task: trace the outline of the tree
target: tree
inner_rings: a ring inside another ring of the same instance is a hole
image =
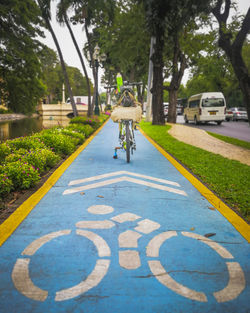
[[[84,28],[87,40],[84,51],[85,51],[85,56],[89,55],[90,61],[92,65],[92,70],[94,82],[94,94],[93,101],[96,97],[97,92],[96,87],[99,84],[96,80],[97,76],[95,62],[93,58],[94,48],[98,41],[99,37],[96,37],[97,32],[90,32],[89,29],[94,28],[98,20],[101,23],[105,23],[110,20],[112,20],[112,11],[115,0],[75,0],[71,2],[75,3],[74,4],[75,13],[71,20],[75,23],[79,23],[84,24]],[[93,111],[93,103],[92,101],[92,106],[91,110]]]
[[[91,116],[93,109],[92,111],[91,104],[91,88],[89,79],[85,64],[80,50],[78,45],[71,27],[70,24],[67,14],[67,12],[71,5],[73,4],[71,0],[61,0],[59,4],[58,5],[57,17],[59,22],[61,23],[65,23],[70,33],[73,42],[78,54],[86,80],[87,84],[88,104],[88,116]]]
[[[249,35],[250,27],[250,7],[248,10],[240,25],[236,34],[234,34],[235,30],[230,29],[230,28],[227,24],[231,6],[231,0],[217,0],[216,4],[212,10],[212,12],[216,18],[218,22],[219,26],[219,37],[218,44],[224,51],[231,63],[243,94],[244,103],[247,110],[249,122],[250,124],[250,78],[248,70],[242,56],[243,43],[247,40],[247,35]]]
[[[147,81],[148,61],[148,54],[144,52],[149,50],[149,46],[150,38],[146,28],[144,10],[142,4],[137,4],[133,1],[126,1],[126,3],[119,1],[114,9],[114,16],[111,22],[97,26],[99,37],[100,46],[107,56],[107,60],[105,63],[105,79],[108,84],[114,85],[116,75],[119,71],[122,75],[124,80],[132,82],[143,82],[143,87],[141,91],[138,87],[138,101],[143,102],[145,87]]]
[[[66,85],[70,98],[74,116],[78,116],[78,113],[76,105],[74,100],[73,95],[70,84],[65,64],[61,50],[57,39],[53,29],[50,22],[51,18],[50,6],[51,0],[38,0],[38,2],[41,12],[41,14],[45,22],[47,27],[51,34],[57,49],[59,56],[63,73],[64,75]]]
[[[48,103],[57,103],[58,101],[62,101],[62,86],[64,82],[64,76],[56,52],[46,46],[45,46],[39,54],[39,58],[42,69],[43,78],[43,82],[46,87],[46,94]],[[87,95],[88,92],[87,81],[78,68],[72,67],[66,65],[68,75],[71,88],[74,95]],[[91,92],[93,92],[93,87],[90,81]],[[66,99],[69,95],[67,89],[66,91]]]
[[[34,111],[36,104],[44,93],[45,87],[42,83],[41,78],[41,72],[40,65],[37,54],[41,48],[41,44],[36,39],[37,36],[43,36],[43,32],[39,28],[43,26],[43,22],[40,16],[38,7],[35,2],[31,0],[23,1],[14,0],[1,2],[0,9],[0,36],[1,40],[0,49],[0,97],[9,108],[16,112],[28,113]]]
[[[153,97],[152,105],[153,119],[153,124],[164,124],[165,120],[163,112],[163,71],[164,63],[163,59],[164,53],[164,48],[167,42],[166,38],[169,42],[169,38],[171,38],[173,43],[173,47],[175,50],[174,56],[175,58],[180,54],[178,50],[178,40],[184,26],[188,24],[191,20],[201,12],[208,9],[209,0],[205,1],[193,0],[168,0],[170,1],[160,0],[155,1],[147,0],[141,0],[144,4],[146,13],[146,18],[150,35],[155,37],[154,53],[152,57],[153,65],[153,85],[152,89]]]

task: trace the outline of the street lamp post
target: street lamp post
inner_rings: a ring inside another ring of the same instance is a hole
[[[99,66],[103,67],[102,66],[100,62],[105,62],[106,58],[106,56],[105,54],[101,54],[100,56],[100,49],[98,45],[98,44],[95,45],[93,56],[93,61],[92,63],[90,58],[89,63],[90,61],[90,67],[94,67],[95,69],[95,105],[94,114],[96,115],[100,115],[99,103],[98,98],[98,70]]]

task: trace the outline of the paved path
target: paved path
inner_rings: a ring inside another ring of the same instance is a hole
[[[0,312],[16,313],[43,312],[77,312],[92,313],[144,312],[193,312],[248,312],[250,308],[249,302],[250,286],[249,244],[220,213],[212,208],[210,204],[140,132],[136,132],[137,150],[128,165],[125,160],[125,153],[119,152],[117,161],[112,158],[114,148],[117,144],[117,125],[109,121],[102,130],[79,156],[75,160],[12,235],[0,248]]]
[[[171,124],[171,129],[169,130],[169,134],[179,140],[188,144],[195,146],[213,153],[219,154],[227,158],[239,161],[244,164],[250,165],[250,150],[239,147],[225,142],[214,137],[210,135],[204,130],[196,128],[186,126],[178,124]]]

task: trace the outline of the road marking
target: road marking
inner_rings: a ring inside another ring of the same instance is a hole
[[[217,243],[208,238],[205,237],[194,233],[186,232],[182,232],[182,235],[201,241],[209,246],[217,252],[221,257],[229,259],[233,259],[234,258],[230,252],[228,250]]]
[[[177,282],[172,278],[170,276],[158,260],[148,261],[149,266],[152,272],[158,280],[160,282],[164,285],[170,289],[183,296],[190,299],[203,302],[207,302],[207,298],[205,294],[191,289]],[[244,273],[240,266],[237,262],[226,262],[228,270],[229,276],[229,280],[228,284],[225,288],[220,291],[213,293],[214,297],[216,298],[217,302],[226,302],[237,298],[240,293],[244,290],[245,286],[245,280]],[[159,251],[162,244],[167,240],[177,235],[177,231],[168,231],[155,236],[149,243],[146,249],[146,253],[148,257],[159,257]],[[234,258],[226,249],[217,243],[203,236],[193,233],[185,232],[181,232],[183,236],[189,237],[200,241],[204,243],[213,249],[223,258],[231,259]]]
[[[65,190],[62,195],[70,194],[83,191],[86,190],[97,188],[117,183],[124,181],[131,182],[137,184],[142,185],[161,190],[166,191],[184,196],[187,196],[186,192],[182,190],[177,189],[149,182],[125,176],[121,177],[107,180],[100,182],[87,185],[73,188]]]
[[[25,296],[31,299],[38,301],[45,301],[49,293],[45,290],[43,290],[38,287],[34,285],[30,278],[29,273],[29,266],[30,260],[31,259],[28,258],[24,259],[17,259],[12,272],[12,279],[15,286],[18,291]]]
[[[119,235],[118,239],[119,245],[119,247],[126,248],[137,248],[138,246],[138,239],[143,236],[142,235],[136,232],[129,230],[127,230]]]
[[[36,301],[45,301],[48,295],[48,291],[40,289],[32,281],[29,274],[29,268],[30,258],[24,259],[17,259],[12,272],[12,280],[17,290],[25,296]],[[73,298],[89,290],[99,284],[107,272],[110,264],[110,260],[102,259],[98,259],[94,269],[86,279],[73,287],[61,290],[56,293],[55,301],[61,301]],[[99,257],[111,257],[111,252],[109,246],[103,238],[93,232],[79,229],[80,230],[76,230],[76,234],[85,237],[93,242],[96,247]],[[68,235],[71,231],[67,230],[61,230],[63,231],[54,232],[46,235],[34,241],[24,250],[22,254],[27,254],[32,255],[44,244],[57,237],[64,235]]]
[[[151,260],[153,261],[148,261],[149,266],[156,279],[165,286],[180,295],[189,299],[198,301],[203,302],[207,302],[207,298],[205,294],[202,292],[198,292],[182,285],[182,284],[178,283],[174,280],[171,277],[166,271],[158,260]]]
[[[103,214],[108,214],[113,212],[114,210],[114,208],[110,206],[104,205],[96,205],[89,207],[87,210],[89,213],[102,215]]]
[[[82,230],[76,230],[76,234],[83,236],[92,241],[96,247],[98,252],[99,257],[109,257],[111,254],[110,248],[104,239],[95,233],[90,231]]]
[[[55,301],[62,301],[71,299],[80,295],[86,292],[99,284],[106,274],[108,270],[110,264],[110,260],[100,259],[96,261],[96,264],[94,269],[91,273],[87,278],[87,279],[81,282],[73,287],[61,290],[57,292],[56,291]]]
[[[145,234],[148,234],[154,231],[159,228],[160,228],[161,225],[159,223],[155,222],[152,221],[148,219],[141,220],[143,221],[138,222],[138,226],[134,228],[136,231],[141,232]]]
[[[148,244],[147,248],[146,249],[146,253],[148,257],[159,257],[159,250],[164,241],[165,241],[168,239],[169,239],[174,236],[177,236],[177,232],[175,231],[168,231],[166,232],[160,233],[160,234],[155,236]]]
[[[145,175],[132,172],[124,171],[115,171],[117,172],[113,172],[96,176],[91,177],[87,178],[70,181],[69,185],[74,185],[78,184],[92,181],[114,176],[122,175],[126,174],[127,175],[138,177],[146,179],[151,180],[162,183],[176,186],[180,187],[179,183],[163,179],[157,178],[150,176]]]
[[[134,221],[140,218],[141,218],[141,217],[135,214],[127,212],[128,213],[123,213],[111,218],[113,220],[117,222],[122,223],[130,221]]]
[[[31,256],[42,246],[46,243],[57,237],[70,234],[71,232],[71,230],[60,230],[62,231],[53,232],[41,237],[36,240],[35,240],[27,247],[23,250],[22,255],[27,255]]]
[[[139,252],[134,250],[121,250],[123,251],[119,251],[119,262],[120,266],[124,268],[129,270],[133,270],[138,268],[141,266],[140,255],[139,257]]]
[[[245,289],[245,283],[246,285],[244,274],[240,266],[237,262],[226,262],[227,268],[228,266],[229,277],[229,281],[227,286],[222,290],[214,293],[214,296],[219,303],[224,302],[230,301],[238,297],[241,292]]]
[[[115,225],[112,221],[106,220],[102,220],[104,221],[80,221],[76,223],[76,227],[81,228],[98,229],[109,229],[114,227]]]

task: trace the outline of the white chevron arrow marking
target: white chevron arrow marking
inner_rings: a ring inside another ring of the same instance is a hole
[[[65,190],[62,195],[70,194],[83,191],[85,190],[92,189],[105,186],[108,185],[124,181],[132,182],[133,183],[142,185],[161,190],[166,191],[173,193],[179,194],[184,196],[188,196],[187,195],[185,191],[170,187],[157,184],[151,182],[143,181],[143,180],[125,176],[121,176],[123,177],[115,178],[111,179],[83,186],[73,188]],[[99,177],[102,176],[101,174]],[[83,180],[80,181],[83,182]]]
[[[180,187],[180,185],[176,182],[171,181],[163,179],[161,179],[149,176],[131,172],[125,171],[116,171],[118,172],[113,172],[96,176],[91,177],[77,180],[74,180],[69,183],[69,185],[74,185],[87,182],[98,180],[114,176],[123,175],[128,175],[146,179],[154,181],[161,183],[172,185]]]

